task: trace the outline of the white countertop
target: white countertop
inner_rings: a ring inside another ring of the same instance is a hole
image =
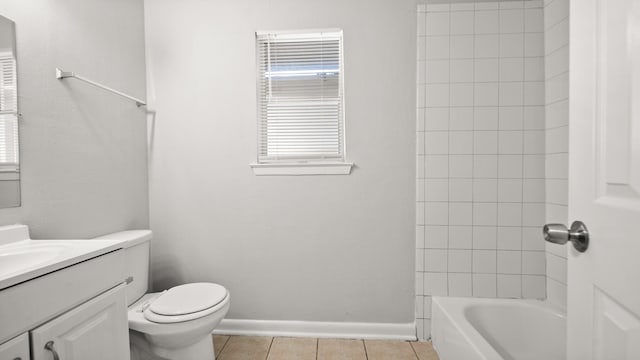
[[[27,239],[16,241],[7,242],[0,246],[0,290],[64,268],[104,254],[123,248],[127,241],[119,240],[90,239],[84,240],[36,240]],[[26,254],[32,255],[38,259],[31,265],[25,265],[25,261],[21,257]]]

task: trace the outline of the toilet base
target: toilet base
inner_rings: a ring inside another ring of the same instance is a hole
[[[130,331],[130,338],[131,360],[215,360],[212,336],[206,336],[198,342],[189,346],[182,348],[169,349],[156,346],[149,343],[141,333],[134,331]]]

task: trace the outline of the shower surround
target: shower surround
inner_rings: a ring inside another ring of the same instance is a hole
[[[450,296],[504,298],[546,298],[546,276],[545,246],[540,230],[545,221],[545,104],[544,1],[517,1],[440,4],[422,4],[418,6],[417,118],[416,259],[416,314],[419,339],[430,337],[431,296]]]

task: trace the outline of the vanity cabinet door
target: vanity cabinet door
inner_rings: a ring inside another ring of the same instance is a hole
[[[125,285],[122,284],[67,312],[45,324],[31,331],[32,347],[32,360],[49,360],[53,359],[68,360],[130,360],[128,329],[127,309],[125,297]]]
[[[29,341],[28,332],[19,336],[0,345],[0,360],[30,360],[29,345]]]

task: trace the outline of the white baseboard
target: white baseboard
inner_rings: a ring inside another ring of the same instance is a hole
[[[235,319],[223,319],[221,324],[212,332],[217,335],[238,335],[261,336],[280,336],[326,338],[373,339],[417,340],[415,323],[360,323],[336,322],[290,321],[253,320]]]

